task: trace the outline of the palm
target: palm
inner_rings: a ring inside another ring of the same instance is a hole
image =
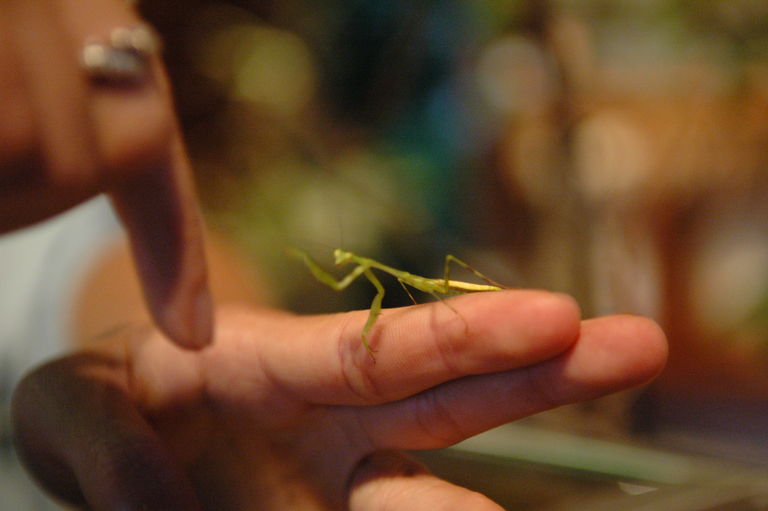
[[[433,438],[425,443],[431,432],[423,431],[411,438],[391,439],[387,433],[376,429],[377,421],[391,414],[386,396],[377,396],[372,383],[367,389],[363,381],[378,369],[363,349],[352,355],[345,370],[338,367],[344,362],[336,358],[339,375],[326,374],[325,382],[307,381],[307,389],[289,388],[302,385],[290,372],[302,363],[301,355],[281,348],[288,346],[285,339],[259,335],[258,331],[285,332],[285,328],[273,328],[274,322],[286,324],[290,330],[302,329],[302,319],[290,316],[254,315],[249,312],[231,312],[214,348],[201,355],[180,352],[162,341],[149,348],[168,353],[168,358],[151,355],[146,366],[139,356],[131,365],[133,380],[154,386],[145,394],[155,397],[142,405],[171,445],[178,445],[177,457],[189,461],[195,479],[201,481],[206,508],[222,509],[222,502],[229,502],[232,509],[249,509],[258,501],[258,509],[345,509],[349,483],[356,465],[366,456],[381,449],[430,447],[446,445],[446,439]],[[167,360],[170,365],[162,379],[168,386],[154,387],[158,380],[152,376],[160,360]],[[175,413],[180,407],[187,410],[183,417],[195,417],[194,421],[179,425]],[[350,346],[360,347],[358,335],[349,327]],[[284,373],[269,362],[282,356],[288,359],[280,363]],[[406,408],[415,405],[417,400],[404,395]],[[174,418],[167,423],[162,419],[170,412]],[[180,445],[173,439],[193,439]],[[333,359],[334,350],[327,353]]]

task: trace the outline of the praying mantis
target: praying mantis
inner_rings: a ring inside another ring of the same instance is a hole
[[[413,302],[417,303],[406,286],[409,286],[438,298],[467,293],[503,290],[504,286],[493,281],[461,260],[450,254],[446,255],[444,262],[444,274],[442,278],[428,278],[412,274],[386,265],[376,260],[358,255],[352,252],[340,249],[334,249],[334,260],[337,267],[352,264],[357,265],[347,275],[338,280],[323,269],[306,252],[293,248],[288,248],[288,254],[304,262],[316,279],[337,291],[342,291],[363,274],[377,291],[371,303],[369,315],[361,333],[362,344],[373,358],[374,351],[368,340],[368,335],[375,324],[381,312],[385,290],[377,276],[373,273],[373,269],[386,273],[397,279]],[[450,267],[453,262],[473,273],[488,284],[478,284],[450,279]]]

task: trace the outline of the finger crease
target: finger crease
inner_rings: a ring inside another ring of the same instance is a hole
[[[352,337],[350,327],[356,323],[350,321],[350,313],[346,313],[344,320],[337,329],[337,357],[343,386],[347,389],[364,404],[377,403],[383,400],[382,394],[371,374],[369,367],[376,367],[369,364],[367,355],[360,363],[353,355],[355,351],[349,348]]]
[[[447,406],[442,402],[441,397],[443,394],[438,387],[429,390],[421,394],[420,401],[421,405],[417,408],[417,422],[423,432],[437,443],[437,446],[442,447],[452,444],[456,438],[462,438],[466,436],[464,429],[451,411],[451,407]]]

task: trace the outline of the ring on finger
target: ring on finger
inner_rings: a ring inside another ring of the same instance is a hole
[[[134,27],[116,27],[111,31],[108,41],[95,40],[88,42],[83,46],[81,54],[81,65],[90,79],[97,82],[115,85],[134,85],[143,82],[151,75],[151,57],[160,52],[160,41],[154,30],[146,24],[140,24]]]

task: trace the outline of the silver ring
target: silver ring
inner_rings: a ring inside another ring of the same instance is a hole
[[[85,44],[81,53],[81,65],[91,80],[116,85],[134,85],[146,80],[151,75],[151,57],[160,52],[160,40],[154,31],[145,23],[132,28],[118,27],[112,30],[108,41],[92,41]]]

